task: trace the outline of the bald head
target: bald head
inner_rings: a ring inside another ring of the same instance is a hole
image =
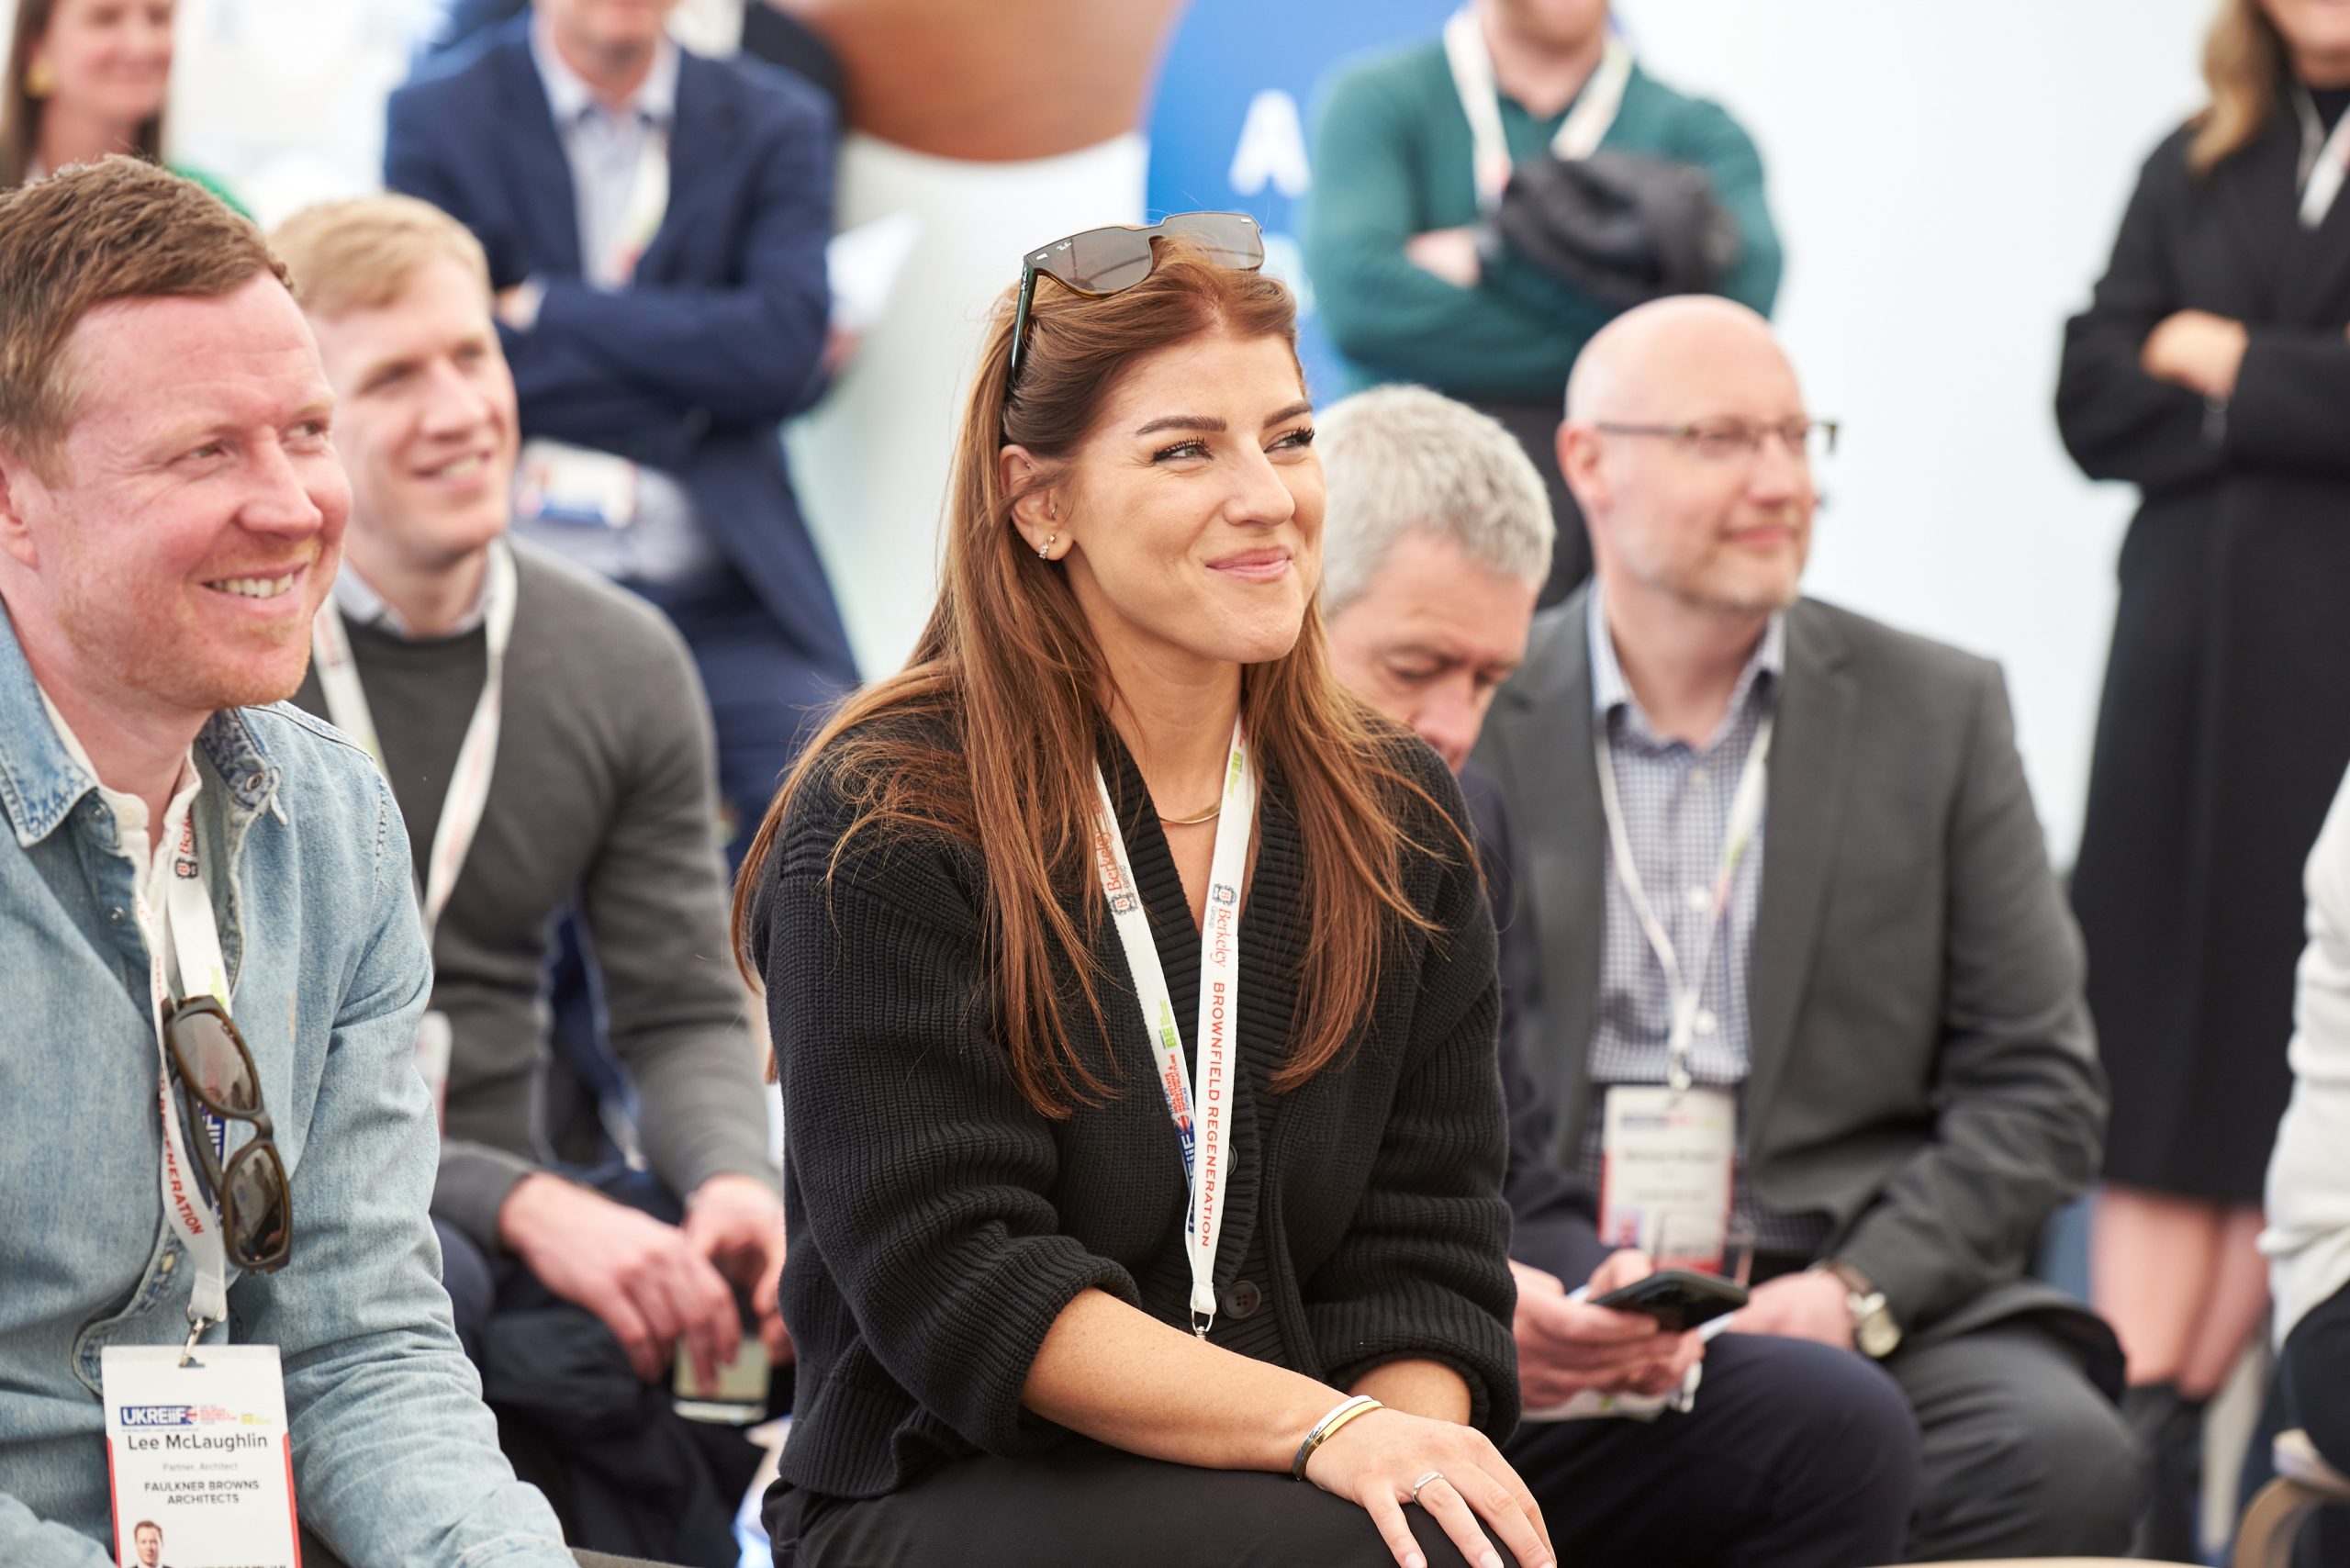
[[[1792,387],[1795,375],[1766,319],[1745,305],[1712,295],[1671,296],[1633,308],[1614,319],[1590,339],[1577,358],[1567,386],[1566,417],[1571,422],[1675,420],[1703,417],[1694,410],[1673,411],[1707,386],[1729,362],[1764,372],[1775,368]]]
[[[1797,590],[1817,498],[1808,417],[1796,374],[1764,319],[1742,305],[1715,297],[1687,296],[1657,300],[1623,314],[1589,340],[1572,369],[1558,445],[1561,472],[1585,514],[1597,576],[1612,605],[1636,593],[1740,616],[1762,614],[1792,600]]]

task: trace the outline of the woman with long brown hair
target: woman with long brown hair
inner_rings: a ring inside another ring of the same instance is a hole
[[[2202,1408],[2260,1321],[2266,1275],[2256,1249],[2263,1174],[2287,1095],[2295,964],[2303,946],[2301,868],[2350,756],[2350,7],[2320,0],[2221,0],[2205,50],[2210,105],[2148,159],[2091,307],[2069,324],[2056,404],[2065,442],[2088,475],[2137,483],[2143,500],[2121,553],[2121,592],[2073,895],[2089,950],[2088,991],[2112,1087],[2109,1140],[2092,1244],[2093,1294],[2128,1353],[2132,1414],[2156,1460],[2155,1505],[2141,1543],[2157,1556],[2190,1559],[2189,1513]]]
[[[791,1243],[782,1301],[800,1359],[794,1430],[767,1509],[780,1563],[1402,1562],[1549,1563],[1539,1509],[1493,1445],[1516,1420],[1492,931],[1458,796],[1441,760],[1334,684],[1316,610],[1323,496],[1287,290],[1255,270],[1262,248],[1247,218],[1185,214],[1150,230],[1096,230],[1032,252],[1023,288],[995,312],[957,448],[940,599],[909,666],[852,700],[814,742],[767,816],[738,889],[737,933],[765,982],[784,1103]]]
[[[0,187],[15,185],[65,167],[123,152],[159,163],[163,159],[165,106],[172,64],[174,0],[18,0],[0,96]],[[177,171],[236,206],[219,184],[191,169]]]

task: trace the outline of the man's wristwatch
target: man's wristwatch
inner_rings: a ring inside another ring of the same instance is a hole
[[[1855,1346],[1864,1356],[1880,1361],[1892,1354],[1902,1341],[1902,1328],[1892,1314],[1885,1294],[1863,1272],[1847,1262],[1832,1260],[1820,1266],[1834,1275],[1847,1287],[1846,1305],[1852,1318]]]

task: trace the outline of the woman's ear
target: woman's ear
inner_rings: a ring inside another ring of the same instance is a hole
[[[1024,447],[1006,444],[999,453],[999,484],[1003,492],[1015,498],[1012,505],[1013,523],[1031,551],[1048,557],[1060,554],[1061,520],[1058,487],[1046,478],[1046,469]]]

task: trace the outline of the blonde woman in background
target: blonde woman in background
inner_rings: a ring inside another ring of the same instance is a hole
[[[2056,409],[2065,442],[2087,474],[2137,483],[2143,501],[2121,551],[2120,599],[2073,895],[2089,950],[2088,991],[2112,1088],[2107,1159],[2092,1242],[2093,1296],[2128,1351],[2132,1415],[2155,1460],[2156,1497],[2142,1543],[2154,1556],[2191,1558],[2190,1510],[2202,1409],[2261,1319],[2266,1283],[2256,1249],[2264,1167],[2287,1094],[2294,963],[2302,945],[2301,868],[2350,756],[2350,200],[2340,199],[2350,145],[2350,7],[2318,0],[2223,0],[2206,49],[2210,106],[2158,147],[2144,166],[2105,277],[2067,331]]]

